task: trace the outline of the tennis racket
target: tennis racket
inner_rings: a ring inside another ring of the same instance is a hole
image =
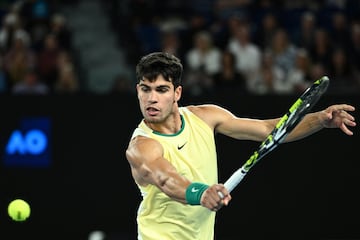
[[[268,154],[282,143],[287,135],[288,135],[303,118],[317,102],[326,90],[329,84],[329,79],[327,76],[323,76],[323,77],[315,81],[311,86],[307,88],[299,98],[295,101],[286,114],[284,114],[270,134],[267,137],[260,145],[258,148],[242,166],[232,174],[224,184],[227,190],[230,192],[241,182],[244,177],[255,164],[261,159]],[[218,194],[222,197],[221,193]]]

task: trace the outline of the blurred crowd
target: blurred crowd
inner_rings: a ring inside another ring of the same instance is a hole
[[[166,51],[174,54],[180,58],[184,65],[183,85],[187,92],[193,95],[209,94],[220,91],[262,95],[267,94],[289,94],[300,93],[316,79],[324,75],[329,76],[331,82],[328,92],[332,94],[360,94],[360,1],[356,0],[225,0],[109,0],[105,1],[91,0],[100,2],[118,39],[119,46],[125,53],[129,67],[135,69],[135,65],[142,55],[155,51]],[[8,92],[13,94],[26,93],[51,94],[77,93],[83,91],[74,59],[74,50],[71,45],[72,32],[65,16],[57,11],[57,4],[78,1],[25,0],[2,0],[0,5],[2,21],[0,27],[0,92]],[[133,80],[120,75],[115,81],[110,93],[119,93],[133,90]]]
[[[57,5],[55,1],[37,0],[2,0],[0,4],[0,14],[1,18],[0,33],[0,92],[14,94],[36,94],[41,95],[71,93],[76,93],[79,89],[79,83],[73,57],[73,51],[71,41],[72,33],[67,24],[65,16],[57,11]]]
[[[316,79],[327,74],[331,80],[329,93],[340,94],[360,93],[360,0],[321,0],[317,1],[303,0],[174,0],[161,1],[157,0],[114,0],[103,2],[111,19],[113,29],[118,33],[120,42],[126,51],[129,64],[134,65],[140,56],[153,51],[168,51],[180,57],[184,64],[184,86],[191,94],[196,95],[228,90],[246,94],[291,94],[301,92]]]

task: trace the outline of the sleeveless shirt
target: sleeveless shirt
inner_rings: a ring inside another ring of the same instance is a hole
[[[149,184],[145,187],[138,185],[140,191],[142,196],[142,200],[137,211],[138,239],[145,240],[209,240],[214,239],[215,212],[201,206],[192,206],[175,201],[171,199],[154,185]],[[133,133],[132,137],[141,135],[147,137],[157,140],[163,147],[164,151],[164,157],[177,169],[178,173],[182,175],[193,182],[200,182],[209,185],[214,184],[218,182],[217,164],[217,156],[215,144],[214,134],[211,128],[202,120],[185,107],[180,107],[179,109],[182,122],[182,126],[179,132],[172,134],[162,134],[154,131],[147,126],[143,119]]]

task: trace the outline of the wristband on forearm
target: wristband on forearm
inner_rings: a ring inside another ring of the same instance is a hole
[[[203,193],[209,186],[205,184],[197,182],[192,182],[187,188],[185,197],[188,204],[193,205],[200,205],[200,203],[201,197]]]

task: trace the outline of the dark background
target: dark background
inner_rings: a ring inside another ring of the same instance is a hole
[[[130,94],[99,96],[84,95],[71,96],[25,97],[0,96],[0,140],[1,158],[4,156],[4,148],[11,132],[18,127],[20,119],[24,117],[50,117],[52,124],[51,136],[52,146],[52,162],[49,168],[6,167],[1,159],[0,172],[0,239],[88,239],[89,233],[95,230],[103,230],[107,235],[107,239],[136,239],[136,210],[141,197],[131,177],[129,167],[124,154],[131,133],[141,119],[136,97]],[[360,166],[357,150],[359,146],[359,131],[355,127],[353,136],[347,136],[337,129],[327,129],[297,142],[284,144],[259,162],[232,193],[233,199],[230,205],[218,212],[216,227],[217,239],[266,239],[270,238],[303,239],[360,239],[360,212],[359,201]],[[182,104],[203,103],[216,103],[229,109],[238,116],[262,118],[282,116],[298,96],[237,96],[225,93],[220,93],[214,96],[200,97],[183,97]],[[259,143],[244,141],[236,141],[223,136],[217,136],[219,160],[219,171],[220,181],[224,182],[234,170],[243,164],[257,147]],[[30,203],[32,212],[30,218],[25,222],[13,222],[7,215],[7,205],[13,198],[23,198]],[[360,107],[360,96],[337,96],[325,95],[312,110],[318,110],[334,103],[348,103]],[[358,118],[359,114],[355,111],[354,116]]]

